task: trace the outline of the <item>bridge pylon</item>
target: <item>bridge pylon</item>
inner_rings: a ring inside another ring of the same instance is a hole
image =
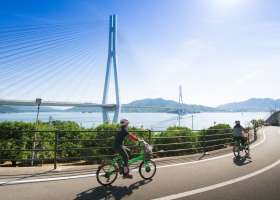
[[[119,93],[118,75],[117,66],[116,45],[116,41],[117,33],[116,35],[117,29],[117,19],[116,15],[110,15],[109,22],[109,36],[108,55],[107,60],[106,73],[104,87],[102,104],[104,105],[108,104],[108,96],[110,81],[111,69],[113,66],[114,74],[115,95],[116,100],[115,98],[116,103],[114,109],[113,107],[114,114],[113,121],[115,124],[118,120],[119,115],[121,108]],[[113,111],[104,107],[102,107],[103,117],[103,122],[110,122],[109,113],[109,111]]]

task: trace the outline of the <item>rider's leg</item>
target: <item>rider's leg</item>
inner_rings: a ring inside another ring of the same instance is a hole
[[[232,139],[234,139],[235,144],[238,143],[239,143],[239,137],[236,136]]]
[[[123,148],[127,154],[128,156],[128,161],[131,156],[131,150],[125,146],[123,146]]]
[[[240,143],[240,137],[236,136],[234,138],[235,145],[237,143],[238,146]]]
[[[241,137],[239,136],[235,136],[237,137],[234,137],[235,142],[235,146],[236,144],[238,148],[238,154],[237,156],[239,159],[240,155],[240,150],[242,149],[240,149],[242,142],[241,141]]]
[[[236,145],[236,137],[234,135],[233,140],[233,145]]]
[[[128,161],[129,157],[125,147],[123,147],[122,150],[123,157],[124,163],[124,169],[123,178],[132,178],[134,177],[130,174],[129,173]]]
[[[131,174],[130,176],[129,173],[128,161],[129,157],[126,151],[125,147],[123,147],[120,149],[120,153],[124,161],[124,177],[127,177],[132,178]]]
[[[246,138],[242,137],[241,136],[240,140],[243,147],[244,147],[246,142]]]

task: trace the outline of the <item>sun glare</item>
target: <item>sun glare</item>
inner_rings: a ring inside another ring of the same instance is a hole
[[[227,7],[234,7],[239,5],[245,0],[213,0],[213,3],[217,5],[218,6],[226,8]]]
[[[239,8],[244,6],[250,0],[213,0],[211,1],[213,8],[214,6],[215,11],[217,11],[221,13],[227,13],[229,12],[238,10]]]

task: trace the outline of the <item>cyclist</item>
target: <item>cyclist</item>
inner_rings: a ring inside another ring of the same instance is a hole
[[[247,139],[247,137],[243,134],[247,132],[247,130],[241,125],[239,120],[237,120],[236,122],[235,120],[235,125],[233,129],[233,138],[236,143],[236,140],[239,144],[240,142],[242,146],[245,146]],[[246,157],[250,158],[249,152],[246,156]]]
[[[124,161],[123,178],[132,178],[134,177],[130,174],[129,173],[129,169],[128,164],[129,156],[127,150],[128,150],[123,144],[126,137],[128,137],[129,140],[134,141],[138,141],[138,138],[133,134],[128,132],[128,127],[129,121],[126,119],[122,119],[120,122],[120,129],[117,133],[115,137],[114,147],[115,151],[121,155]]]

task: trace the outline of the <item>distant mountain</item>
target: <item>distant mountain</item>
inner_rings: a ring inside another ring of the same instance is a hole
[[[158,98],[154,99],[147,99],[137,100],[132,102],[128,104],[123,104],[122,107],[122,112],[144,113],[160,112],[161,113],[178,113],[178,109],[180,106],[178,102],[171,100],[166,100],[161,98]],[[193,105],[183,104],[183,105],[180,110],[184,113],[203,112],[213,112],[217,110],[217,109],[200,105]],[[102,111],[101,108],[83,107],[74,107],[66,110],[69,112],[98,112]]]
[[[176,107],[178,106],[178,102],[171,100],[166,100],[162,98],[156,98],[154,99],[149,98],[145,99],[133,101],[131,103],[124,105],[127,106],[137,106],[141,107],[141,106],[143,107],[148,106],[165,107]]]
[[[235,112],[250,112],[248,111],[255,112],[263,112],[267,111],[268,112],[275,109],[280,108],[280,99],[276,99],[276,100],[269,98],[252,98],[245,101],[237,102],[230,103],[219,106],[216,108],[218,109],[226,111]]]
[[[70,108],[64,111],[69,112],[91,112],[89,113],[94,112],[101,112],[102,110],[101,108],[95,107],[79,107],[78,106]]]
[[[171,100],[166,100],[161,98],[157,98],[155,99],[145,99],[134,101],[128,104],[123,105],[122,107],[122,111],[125,112],[161,112],[174,113],[178,113],[180,109],[183,113],[204,112],[212,112],[217,111],[217,109],[200,105],[184,104],[180,107],[180,105],[178,102]]]
[[[179,103],[175,101],[171,100],[167,100],[162,98],[151,99],[147,98],[148,99],[137,100],[127,104],[122,104],[122,112],[147,113],[155,112],[162,113],[176,113],[180,112],[185,113],[208,112],[261,112],[274,110],[276,108],[280,109],[280,99],[260,98],[252,98],[245,101],[229,103],[227,104],[221,105],[215,108],[201,105],[187,104],[179,105]],[[102,110],[101,108],[89,107],[75,107],[64,110],[58,110],[51,107],[41,107],[40,110],[42,112],[101,112]],[[36,112],[38,107],[34,106],[0,106],[0,113],[30,112]]]

